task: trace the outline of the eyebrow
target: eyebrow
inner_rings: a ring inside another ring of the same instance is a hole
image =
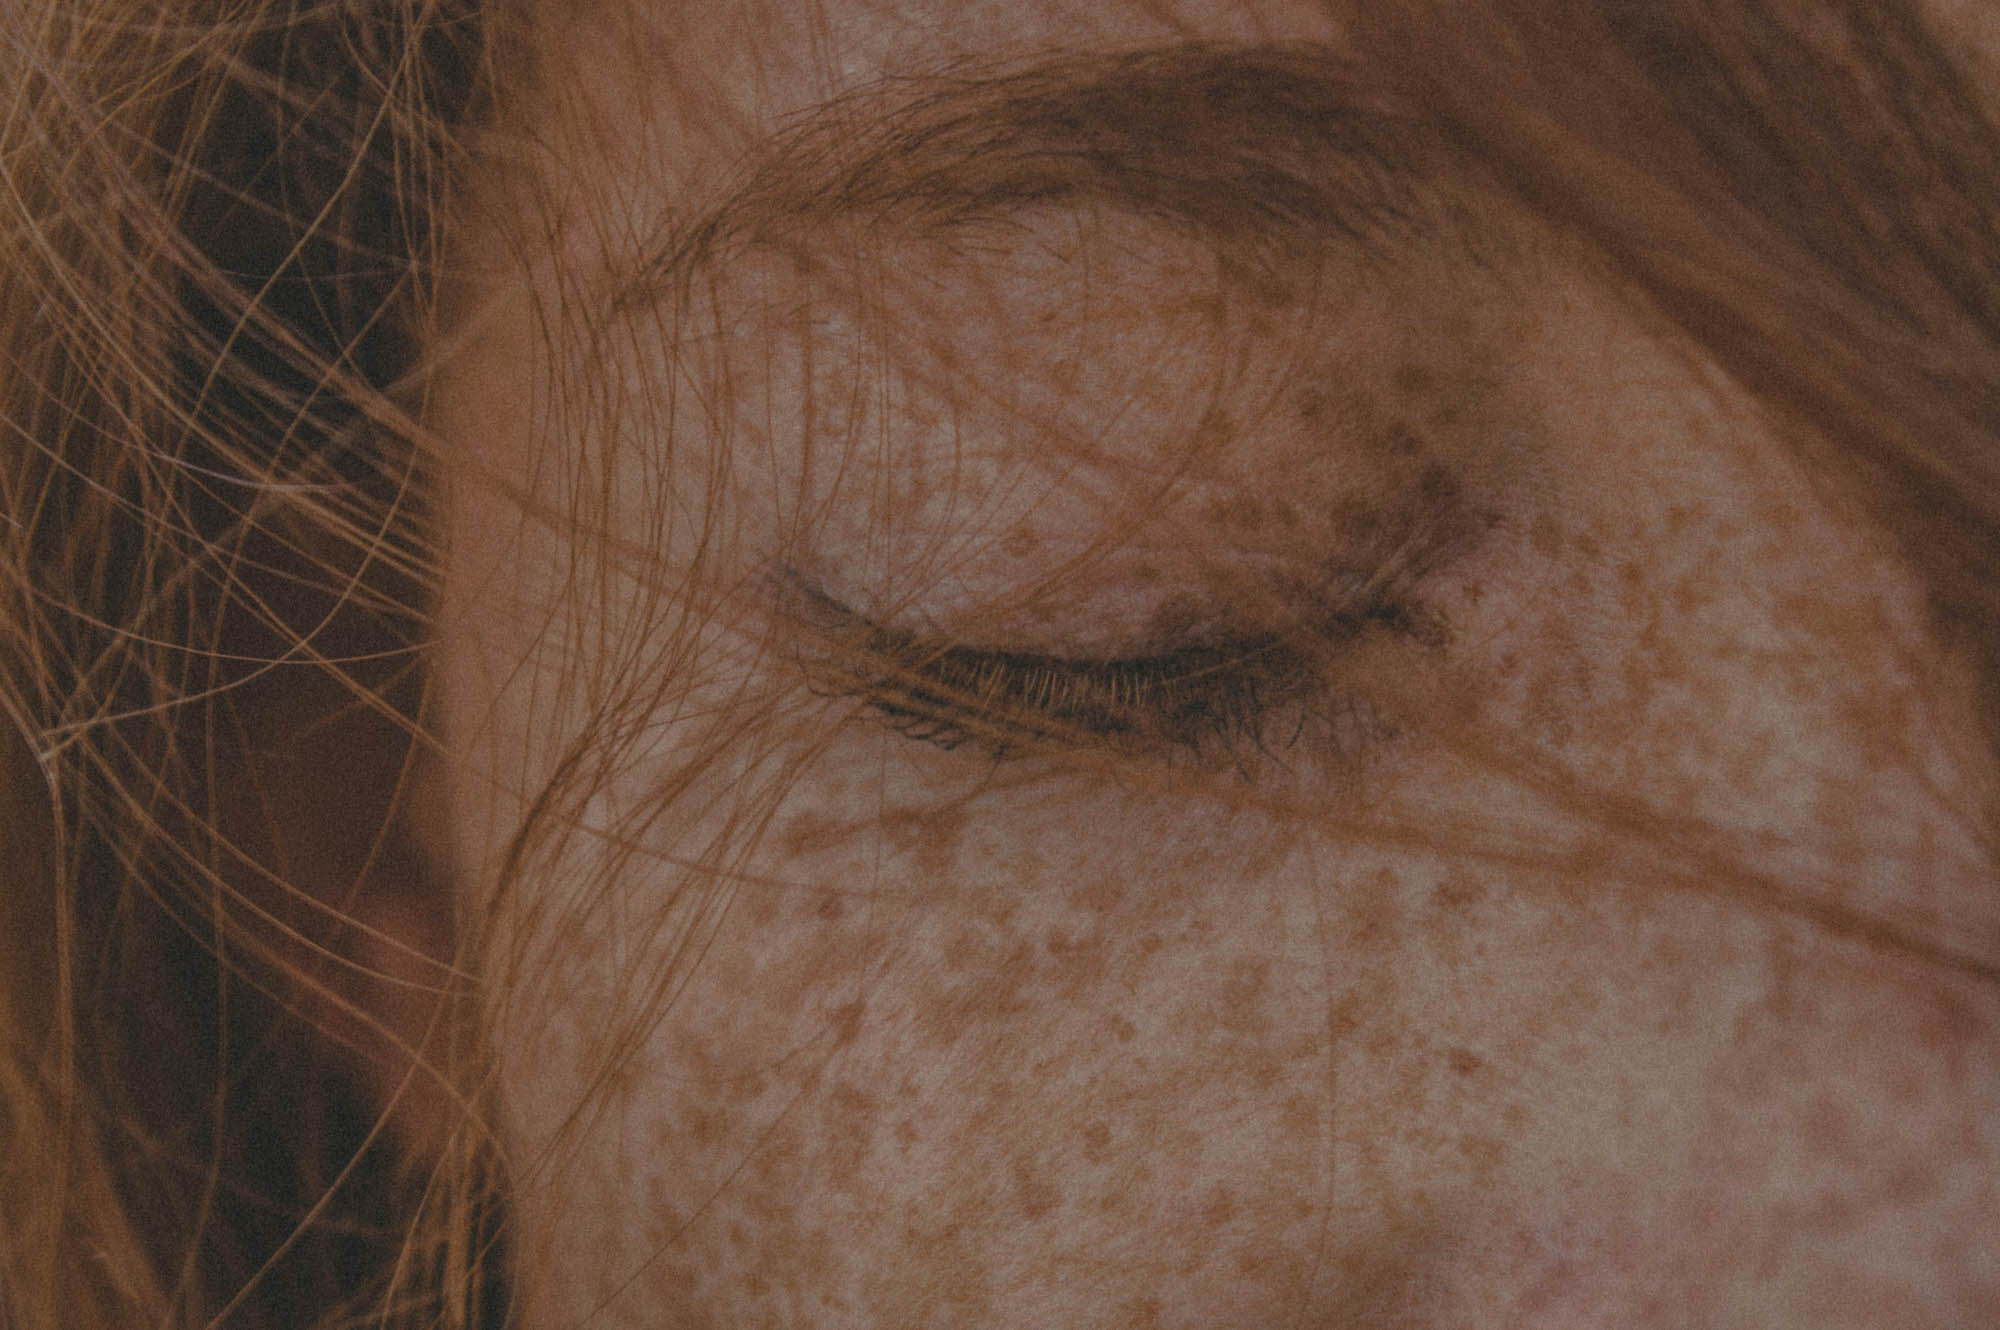
[[[743,184],[694,220],[663,227],[640,271],[617,283],[615,310],[654,302],[694,268],[738,246],[787,240],[827,227],[855,223],[937,231],[1042,205],[1107,206],[1198,231],[1218,240],[1283,250],[1332,242],[1374,252],[1417,231],[1436,216],[1428,188],[1448,174],[1446,143],[1425,120],[1386,103],[1351,62],[1324,45],[1183,45],[1145,51],[1060,57],[1000,73],[957,70],[892,79],[818,106],[779,131],[757,152]]]

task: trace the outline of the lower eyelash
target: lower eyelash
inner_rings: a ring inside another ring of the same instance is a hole
[[[911,643],[887,658],[893,667],[868,674],[857,693],[904,733],[949,747],[974,739],[1002,749],[1031,742],[1129,746],[1165,745],[1201,750],[1262,744],[1264,725],[1277,701],[1300,692],[1308,674],[1303,661],[1274,641],[1193,647],[1137,658],[1086,660]]]
[[[805,591],[805,608],[831,648],[805,663],[823,691],[862,700],[900,734],[950,749],[973,743],[1006,757],[1035,747],[1170,751],[1242,759],[1292,747],[1314,721],[1358,714],[1327,699],[1317,657],[1283,636],[1264,634],[1123,658],[1087,659],[964,647],[877,625],[817,592]],[[1324,626],[1314,635],[1325,648],[1377,624],[1401,627],[1404,616],[1381,610]]]

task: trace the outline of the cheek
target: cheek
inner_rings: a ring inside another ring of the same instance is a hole
[[[1789,924],[1727,904],[1386,843],[1131,792],[950,778],[872,733],[836,744],[786,790],[755,849],[698,874],[647,853],[572,850],[535,887],[544,909],[520,913],[500,945],[526,977],[498,1022],[510,1135],[522,1160],[521,1213],[551,1300],[572,1308],[610,1303],[638,1325],[660,1304],[706,1309],[716,1325],[822,1318],[1029,1324],[1039,1315],[1208,1326],[1446,1314],[1521,1324],[1637,1318],[1663,1288],[1728,1279],[1748,1261],[1786,1266],[1787,1213],[1809,1211],[1859,1287],[1896,1285],[1900,1263],[1934,1261],[1947,1220],[1977,1232],[1979,1198],[1938,1205],[1949,1163],[1988,1157],[1973,1092],[1995,1082],[1991,1057],[1965,1061],[1987,1019]],[[701,844],[707,829],[686,822],[648,828],[661,845]],[[1909,1193],[1886,1206],[1857,1184],[1889,1170]]]
[[[1019,834],[1032,809],[976,816],[911,808],[858,833],[809,796],[775,822],[765,851],[727,894],[726,908],[671,1008],[620,1056],[619,1084],[601,1106],[629,1153],[592,1140],[578,1161],[607,1184],[640,1171],[649,1181],[584,1250],[617,1251],[598,1273],[608,1281],[646,1262],[645,1244],[673,1237],[653,1269],[697,1303],[752,1318],[764,1300],[739,1272],[840,1304],[894,1311],[944,1289],[952,1321],[1007,1323],[1037,1299],[1089,1293],[1088,1307],[1160,1299],[1168,1306],[1277,1315],[1303,1297],[1330,1176],[1324,961],[1315,896],[1277,854],[1264,872],[1228,878],[1181,846],[1136,836],[1120,854],[1079,839],[1079,821],[1043,808],[1041,834]],[[593,1060],[577,1006],[518,1031],[520,1064],[546,1069]],[[560,1093],[514,1108],[524,1137],[536,1140],[575,1105]],[[620,943],[610,937],[555,941],[544,956],[562,970]],[[620,1002],[620,983],[586,971],[577,979],[605,1004]],[[824,872],[857,852],[875,860],[874,872]],[[595,1192],[572,1176],[546,1202]]]

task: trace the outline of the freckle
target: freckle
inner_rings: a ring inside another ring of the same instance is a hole
[[[1121,1015],[1114,1014],[1107,1020],[1107,1025],[1119,1043],[1128,1043],[1136,1036],[1136,1026],[1129,1020]]]
[[[1385,435],[1385,442],[1390,455],[1398,457],[1413,457],[1421,454],[1425,451],[1423,439],[1406,425],[1400,422],[1389,425]]]
[[[1562,543],[1560,527],[1552,515],[1545,513],[1536,517],[1530,529],[1530,543],[1536,552],[1545,557],[1553,557],[1559,553]]]
[[[1419,488],[1422,498],[1433,504],[1452,504],[1460,498],[1461,487],[1456,477],[1449,468],[1441,463],[1433,463],[1425,467],[1419,479]],[[1469,530],[1472,523],[1467,523]]]
[[[1483,902],[1489,890],[1486,880],[1478,874],[1459,868],[1452,868],[1434,890],[1432,901],[1438,908],[1455,912],[1462,912]]]
[[[1198,317],[1215,324],[1223,324],[1227,318],[1227,304],[1220,294],[1213,293],[1203,293],[1189,297],[1186,303],[1189,310]]]
[[[1644,568],[1635,560],[1626,560],[1619,565],[1617,572],[1619,587],[1618,594],[1621,607],[1627,614],[1637,617],[1645,607],[1646,576]]]
[[[1465,1048],[1454,1048],[1448,1053],[1447,1062],[1453,1072],[1462,1076],[1470,1075],[1480,1070],[1484,1065],[1484,1059],[1477,1053]]]
[[[1060,1204],[1061,1193],[1046,1180],[1033,1177],[1024,1161],[1016,1161],[1013,1166],[1016,1195],[1023,1212],[1029,1220],[1038,1219]]]
[[[1218,1227],[1229,1222],[1235,1216],[1236,1207],[1232,1197],[1225,1187],[1217,1186],[1204,1206],[1202,1212],[1202,1220],[1211,1227]]]
[[[967,815],[963,808],[946,806],[914,817],[883,822],[898,849],[911,849],[918,867],[930,877],[944,877],[954,865],[960,838],[966,827]]]
[[[1211,406],[1204,410],[1195,432],[1195,457],[1211,457],[1235,440],[1236,426],[1231,416],[1219,407]]]
[[[1401,914],[1396,895],[1401,886],[1400,878],[1393,869],[1385,868],[1377,872],[1368,886],[1355,894],[1351,913],[1350,936],[1356,944],[1375,942],[1394,936]]]
[[[692,1141],[700,1146],[712,1147],[725,1136],[728,1123],[728,1115],[718,1110],[698,1110],[690,1112],[685,1121],[685,1131]]]
[[[1462,1139],[1458,1144],[1459,1151],[1471,1167],[1474,1181],[1483,1186],[1489,1182],[1493,1173],[1505,1156],[1507,1148],[1499,1141],[1487,1135],[1473,1135]]]
[[[1125,885],[1122,878],[1114,875],[1103,877],[1081,889],[1073,896],[1076,907],[1098,914],[1109,913],[1121,904],[1125,895]]]
[[[842,893],[835,891],[827,891],[821,895],[814,912],[820,920],[831,923],[839,921],[845,915],[846,905]]]
[[[972,929],[960,929],[947,941],[942,949],[942,958],[948,969],[954,972],[971,971],[984,963],[988,949],[986,939]]]
[[[1676,581],[1672,594],[1675,608],[1683,613],[1695,612],[1707,606],[1714,598],[1714,588],[1703,579],[1686,577]]]
[[[861,1028],[865,1004],[858,1000],[843,1005],[832,1013],[831,1023],[835,1047],[843,1047],[850,1044],[857,1038]]]
[[[1089,1124],[1082,1132],[1084,1155],[1089,1162],[1100,1162],[1108,1152],[1111,1142],[1111,1132],[1108,1126],[1101,1121]]]
[[[801,814],[793,819],[780,834],[780,842],[787,853],[796,856],[827,848],[841,839],[844,833],[841,823],[811,814]]]
[[[1159,1297],[1147,1295],[1125,1304],[1125,1323],[1142,1330],[1159,1325],[1165,1305]]]
[[[1237,961],[1232,967],[1232,973],[1224,978],[1221,999],[1221,1022],[1224,1028],[1238,1034],[1255,1035],[1268,1029],[1269,1017],[1265,1004],[1269,967],[1268,960]]]
[[[747,903],[749,920],[758,931],[768,929],[776,923],[782,906],[778,893],[774,892],[745,893],[749,898]]]
[[[906,1150],[919,1139],[919,1131],[909,1119],[904,1119],[897,1124],[894,1130],[894,1137],[898,1144]]]

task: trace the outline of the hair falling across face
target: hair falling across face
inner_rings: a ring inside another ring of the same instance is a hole
[[[411,4],[368,15],[277,5],[202,28],[34,5],[7,180],[29,269],[0,258],[11,474],[0,690],[23,741],[1,790],[9,871],[0,1047],[1,1324],[680,1326],[1990,1326],[2000,1313],[2000,283],[2000,32],[1973,5],[1766,1],[850,0]]]

